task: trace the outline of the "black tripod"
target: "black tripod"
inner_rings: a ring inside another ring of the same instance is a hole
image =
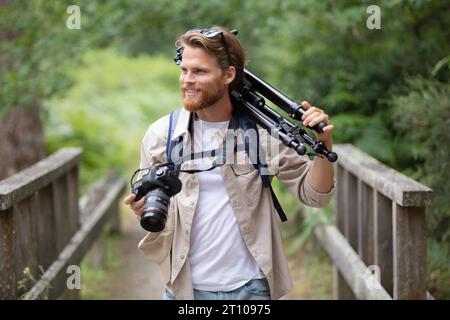
[[[304,130],[287,120],[281,115],[270,107],[266,105],[264,97],[285,111],[292,118],[300,121],[304,111],[302,107],[256,76],[246,69],[244,69],[245,77],[237,89],[231,91],[230,94],[233,104],[237,105],[243,113],[244,113],[259,125],[270,132],[276,132],[280,140],[287,146],[293,149],[300,155],[304,155],[307,151],[304,144],[308,145],[313,151],[313,155],[324,156],[331,162],[337,161],[337,154],[328,150],[325,145],[307,134]],[[311,129],[321,132],[326,125],[323,121]]]

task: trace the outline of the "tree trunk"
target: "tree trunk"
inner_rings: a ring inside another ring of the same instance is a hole
[[[43,158],[45,155],[45,150],[42,125],[39,108],[35,107],[31,109],[27,109],[19,107],[15,107],[4,117],[0,119],[0,180],[5,178],[29,166]]]

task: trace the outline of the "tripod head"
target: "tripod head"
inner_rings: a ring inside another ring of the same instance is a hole
[[[266,105],[264,97],[286,112],[293,120],[301,120],[301,117],[305,111],[302,107],[287,97],[279,91],[246,69],[244,69],[244,78],[237,88],[230,92],[232,102],[258,124],[270,132],[276,132],[280,140],[287,146],[294,149],[300,155],[305,155],[307,151],[305,144],[310,147],[313,151],[310,155],[325,157],[331,162],[337,161],[337,154],[328,150],[324,144],[307,134],[305,130],[297,126],[283,117],[281,114]],[[318,132],[322,132],[326,124],[322,122],[312,128]]]

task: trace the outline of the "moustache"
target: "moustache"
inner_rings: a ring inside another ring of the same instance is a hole
[[[203,91],[203,88],[201,87],[194,87],[186,86],[182,86],[181,89],[183,91],[193,90],[198,91]]]

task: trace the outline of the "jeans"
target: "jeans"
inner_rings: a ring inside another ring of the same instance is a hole
[[[246,283],[242,286],[234,290],[230,291],[207,291],[194,289],[194,299],[197,300],[270,300],[270,291],[269,286],[267,281],[264,277],[263,279],[253,279]],[[163,300],[176,300],[172,293],[167,289],[165,287]]]

